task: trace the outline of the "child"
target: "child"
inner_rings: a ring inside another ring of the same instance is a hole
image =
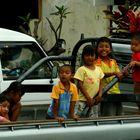
[[[76,113],[79,117],[85,117],[94,118],[98,117],[98,106],[97,104],[101,101],[102,93],[102,79],[104,76],[103,72],[102,72],[101,68],[95,65],[95,55],[94,46],[90,45],[86,45],[83,49],[82,54],[83,66],[82,66],[79,68],[77,70],[74,76],[75,79],[77,80],[79,89],[79,100]],[[88,105],[89,109],[88,112],[84,113],[83,113],[85,109]]]
[[[103,71],[105,75],[103,79],[103,87],[110,83],[115,76],[116,76],[120,79],[122,78],[123,74],[124,73],[120,72],[119,68],[116,61],[112,58],[112,45],[110,39],[106,37],[101,37],[97,42],[96,50],[96,54],[97,58],[96,63],[97,66],[100,66]],[[120,102],[102,102],[101,105],[101,115],[104,116],[111,116],[122,115],[122,103]],[[106,93],[109,94],[120,94],[119,84],[117,83]]]
[[[2,93],[1,94],[7,95],[5,96],[9,99],[10,103],[9,113],[8,114],[10,121],[16,121],[18,117],[21,110],[21,104],[20,102],[21,98],[24,94],[23,90],[22,89],[22,85],[18,82],[12,82],[8,88]]]
[[[130,66],[131,66],[133,70],[133,74],[134,88],[134,93],[136,94],[140,94],[140,33],[137,34],[136,34],[132,37],[131,44],[131,49],[133,53],[132,54],[132,61],[130,62]],[[137,103],[139,111],[138,114],[140,114],[140,103]]]
[[[74,110],[76,101],[78,100],[78,96],[77,89],[76,85],[71,82],[71,79],[73,75],[71,66],[66,64],[62,66],[61,66],[59,70],[59,74],[60,80],[58,84],[54,85],[53,89],[52,90],[51,98],[53,99],[52,103],[48,109],[47,114],[47,118],[55,118],[58,122],[62,122],[66,119],[70,117],[70,118],[77,119],[77,116],[74,115]]]
[[[8,119],[8,113],[10,104],[6,96],[1,94],[0,95],[0,123],[6,123],[11,121]]]

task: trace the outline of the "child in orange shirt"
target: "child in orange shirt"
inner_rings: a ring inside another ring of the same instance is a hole
[[[66,119],[69,118],[78,119],[78,118],[74,113],[75,104],[78,99],[78,94],[76,85],[71,82],[71,79],[73,75],[73,73],[72,69],[70,65],[65,64],[59,68],[59,73],[60,81],[55,85],[54,86],[52,90],[51,99],[52,97],[52,103],[48,109],[47,113],[47,117],[45,118],[53,118],[57,120],[58,122],[62,122]]]

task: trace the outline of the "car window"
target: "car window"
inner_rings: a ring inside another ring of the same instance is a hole
[[[17,79],[20,75],[26,71],[31,67],[38,61],[45,56],[37,49],[33,43],[5,43],[0,45],[0,51],[1,59],[2,71],[3,79],[6,80],[13,79],[11,80]],[[27,78],[32,79],[40,79],[42,78],[51,77],[51,71],[46,63],[38,68]]]
[[[122,44],[116,43],[112,43],[113,50],[116,54],[116,52],[119,53],[130,53],[131,54],[132,53],[130,48],[130,44]]]

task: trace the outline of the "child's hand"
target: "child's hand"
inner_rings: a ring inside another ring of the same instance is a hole
[[[56,117],[55,119],[60,123],[64,122],[64,118],[62,117]]]
[[[132,61],[129,63],[130,67],[134,68],[133,67],[136,65],[136,61]]]
[[[77,115],[73,115],[71,118],[77,121],[79,118],[79,116]]]
[[[89,98],[88,96],[87,101],[86,103],[88,107],[92,107],[93,105],[93,100],[90,96]]]
[[[122,71],[124,77],[127,77],[129,74],[128,70],[126,70],[128,69],[124,67],[124,69]]]
[[[94,106],[95,105],[96,105],[101,102],[102,97],[99,95],[97,96],[96,96],[94,100],[95,100]]]
[[[121,72],[116,72],[115,74],[119,79],[120,81],[123,77],[123,73]]]

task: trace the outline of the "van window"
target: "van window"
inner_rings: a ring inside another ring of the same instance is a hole
[[[31,42],[32,43],[14,43],[8,42],[10,43],[1,43],[0,46],[0,55],[1,59],[2,71],[3,79],[6,80],[13,80],[17,79],[20,75],[29,69],[33,65],[42,58],[46,56],[42,53],[42,52],[37,46],[36,44]],[[42,65],[31,74],[28,78],[29,79],[40,79],[44,78],[45,79],[46,77],[50,78],[51,76],[51,70],[50,70],[48,65],[47,64],[43,64],[45,65]]]

